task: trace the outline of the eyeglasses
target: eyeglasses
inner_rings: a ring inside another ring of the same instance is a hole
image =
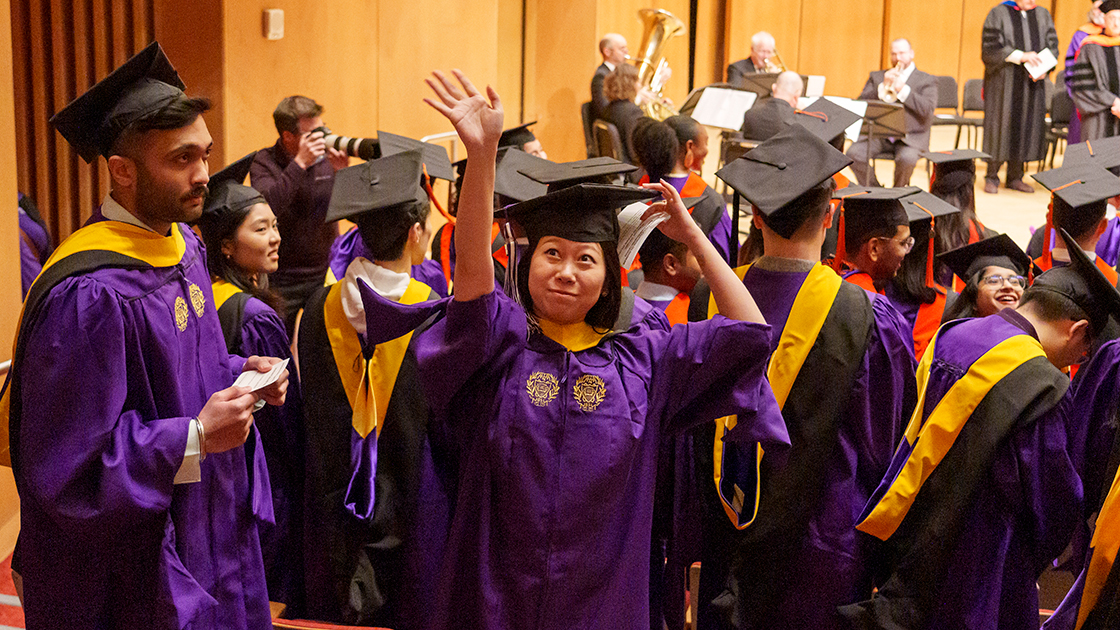
[[[1005,275],[989,275],[981,279],[983,283],[989,286],[996,287],[1001,287],[1005,281],[1013,287],[1021,289],[1025,289],[1028,280],[1023,276],[1013,275],[1003,276]]]
[[[908,254],[911,251],[915,244],[915,238],[911,236],[901,241],[897,241],[893,238],[883,237],[872,237],[881,240],[890,241],[896,243],[903,248],[904,254]]]

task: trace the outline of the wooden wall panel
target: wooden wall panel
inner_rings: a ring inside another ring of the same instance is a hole
[[[823,75],[827,77],[825,92],[834,95],[856,97],[866,81],[868,69],[879,69],[883,41],[883,5],[862,0],[803,0],[799,52],[797,66],[789,66],[802,74]],[[837,46],[843,46],[843,54],[837,54]]]
[[[725,16],[727,8],[725,3],[720,0],[698,0],[695,55],[695,76],[694,87],[700,87],[723,80],[727,61],[725,54],[726,41],[724,25],[726,21]]]
[[[42,211],[53,239],[57,243],[81,226],[99,203],[107,187],[103,167],[83,163],[47,122],[51,116],[115,67],[152,40],[154,31],[154,0],[13,0],[3,15],[11,20],[6,31],[11,40],[14,110],[17,132],[14,139],[18,188],[34,198]]]
[[[727,53],[723,73],[729,63],[748,57],[750,53],[750,37],[758,31],[767,31],[775,37],[776,46],[788,68],[799,71],[802,25],[805,16],[802,8],[803,0],[726,0],[727,5],[726,22]],[[840,37],[854,33],[863,33],[863,27],[858,24],[856,30],[846,32],[837,30],[830,32],[826,38],[820,40],[820,45],[831,47],[836,45]]]
[[[513,122],[521,119],[523,108],[522,97],[523,31],[524,0],[498,0],[498,19],[496,41],[497,67],[497,78],[495,87],[503,97],[507,121]]]
[[[897,38],[907,38],[915,50],[915,62],[920,69],[931,74],[956,76],[960,65],[961,41],[961,21],[964,5],[963,0],[945,0],[935,3],[912,2],[905,0],[885,0],[885,30],[881,68],[889,67],[889,57],[890,43]]]

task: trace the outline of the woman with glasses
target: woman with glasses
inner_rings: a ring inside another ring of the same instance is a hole
[[[1025,289],[1029,284],[1028,275],[1032,275],[1032,261],[1005,233],[942,254],[938,258],[966,283],[960,295],[952,295],[942,318],[942,322],[971,317],[985,317],[1007,308],[1016,308]]]

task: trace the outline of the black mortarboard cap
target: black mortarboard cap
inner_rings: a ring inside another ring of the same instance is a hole
[[[990,159],[989,155],[980,151],[969,149],[955,149],[944,151],[927,151],[922,154],[933,166],[930,184],[930,190],[945,194],[949,193],[963,186],[971,185],[975,180],[975,159]]]
[[[423,158],[419,149],[394,154],[337,171],[325,222],[354,217],[365,213],[406,207],[409,202],[428,203],[428,198],[421,184]]]
[[[1063,155],[1063,167],[1082,165],[1091,163],[1106,169],[1110,169],[1120,166],[1120,135],[1068,145]]]
[[[975,165],[974,160],[979,159],[990,159],[990,155],[978,150],[968,149],[955,149],[951,150],[922,152],[921,156],[925,158],[934,165],[935,168],[945,165],[950,165],[955,163],[959,163],[963,165]]]
[[[537,140],[535,136],[529,127],[537,123],[532,121],[507,130],[503,131],[499,139],[498,148],[510,146],[520,149],[527,143]]]
[[[520,170],[537,168],[554,163],[529,154],[515,147],[505,147],[498,150],[494,189],[504,203],[513,203],[522,202],[545,195],[549,187],[522,174]]]
[[[113,143],[122,131],[135,121],[157,111],[183,94],[184,85],[157,41],[153,42],[54,115],[49,121],[87,163],[93,163],[99,154],[107,156]]]
[[[938,255],[938,260],[947,266],[953,273],[966,282],[976,273],[991,265],[1015,270],[1018,274],[1026,276],[1035,265],[1030,257],[1020,249],[1010,237],[1005,234],[1000,234]]]
[[[960,212],[958,208],[935,196],[919,189],[912,193],[900,198],[910,223],[940,217]]]
[[[846,234],[849,239],[854,233],[857,241],[864,241],[867,234],[886,229],[894,229],[902,225],[908,225],[911,219],[901,199],[918,191],[917,187],[907,187],[903,188],[872,188],[864,190],[859,194],[844,197],[843,203]]]
[[[767,218],[768,225],[784,238],[790,238],[802,222],[801,217],[786,217],[784,212],[809,211],[817,207],[815,203],[802,204],[797,202],[806,194],[821,195],[826,202],[832,192],[821,185],[851,163],[852,159],[834,148],[800,125],[791,125],[781,132],[718,171],[716,175],[749,201]]]
[[[454,182],[455,177],[447,151],[444,146],[425,142],[383,131],[378,131],[378,139],[383,157],[391,156],[406,151],[418,150],[422,152],[423,165],[430,177]]]
[[[581,183],[505,208],[506,216],[521,226],[530,241],[535,241],[545,236],[555,236],[577,242],[603,242],[618,241],[619,227],[616,216],[617,210],[634,202],[651,200],[662,196],[659,192],[640,188],[603,184]]]
[[[1075,166],[1065,166],[1033,175],[1032,177],[1068,205],[1075,208],[1106,200],[1120,194],[1120,179],[1097,164],[1084,164]]]
[[[820,98],[803,109],[796,110],[792,121],[801,125],[825,142],[830,144],[838,137],[842,135],[849,126],[860,120],[860,116],[824,98]]]
[[[546,162],[533,167],[519,170],[522,174],[537,182],[547,185],[550,192],[555,192],[567,187],[583,183],[603,183],[602,179],[632,172],[638,170],[636,166],[624,163],[609,157],[598,157],[578,161],[563,163]]]
[[[203,209],[203,216],[219,216],[229,212],[237,211],[259,203],[267,203],[262,194],[252,187],[243,184],[256,154],[255,151],[228,165],[220,171],[210,176],[208,184],[208,191]]]
[[[1032,286],[1032,290],[1044,290],[1062,295],[1076,304],[1085,311],[1095,333],[1099,333],[1105,326],[1110,316],[1120,321],[1120,295],[1096,266],[1085,254],[1074,239],[1063,229],[1058,229],[1070,255],[1070,265],[1061,267],[1055,267],[1040,275]]]

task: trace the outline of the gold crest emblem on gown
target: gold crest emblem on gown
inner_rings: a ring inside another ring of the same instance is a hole
[[[203,315],[206,301],[202,291],[196,284],[192,283],[189,286],[189,291],[191,302],[195,313],[200,319]]]
[[[532,373],[529,377],[527,381],[526,389],[532,403],[536,406],[541,407],[546,407],[557,396],[559,389],[559,382],[556,376],[549,373],[537,371]]]
[[[581,409],[586,412],[591,412],[595,411],[605,398],[605,383],[600,377],[593,375],[583,375],[576,382],[574,386],[574,396]]]
[[[185,331],[188,319],[188,308],[186,302],[182,296],[177,296],[174,305],[174,311],[176,324],[180,332]]]

